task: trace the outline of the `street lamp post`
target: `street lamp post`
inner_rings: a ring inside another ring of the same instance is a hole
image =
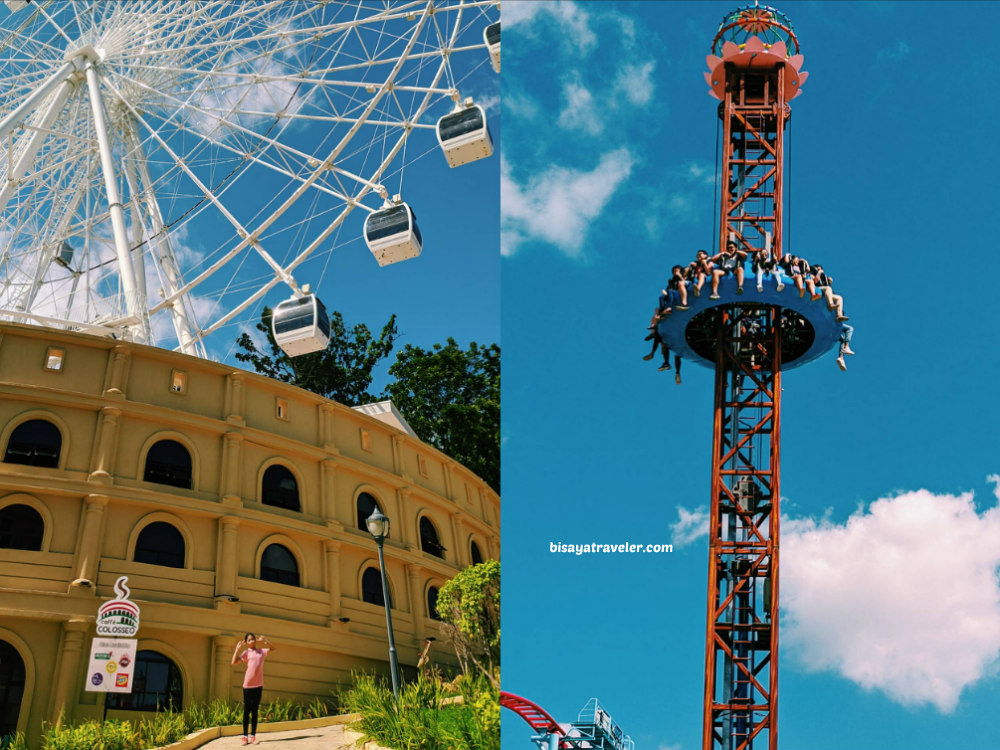
[[[390,599],[388,584],[384,563],[383,546],[384,540],[388,537],[390,524],[389,519],[380,512],[377,506],[374,511],[366,520],[366,526],[374,538],[377,544],[385,610],[386,614],[392,684],[394,696],[397,701],[399,696],[399,670],[392,625]]]

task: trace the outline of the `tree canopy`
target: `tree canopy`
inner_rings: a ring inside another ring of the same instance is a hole
[[[385,388],[384,397],[391,399],[420,438],[439,449],[479,475],[496,491],[500,491],[500,347],[495,344],[483,347],[472,341],[467,349],[461,349],[450,336],[446,345],[436,344],[429,350],[409,345],[399,352],[388,373],[396,379]]]
[[[492,559],[464,569],[440,589],[436,605],[437,611],[442,620],[441,626],[446,635],[451,638],[464,671],[468,672],[468,663],[472,662],[492,680],[496,680],[501,658],[500,644],[501,636],[500,605],[500,562]]]
[[[256,328],[267,337],[266,351],[259,350],[249,333],[242,334],[236,343],[242,350],[234,355],[237,360],[251,365],[258,373],[305,389],[348,406],[357,406],[377,400],[378,396],[368,392],[373,379],[372,373],[377,364],[391,353],[398,334],[395,315],[391,316],[378,337],[374,337],[366,325],[360,323],[348,330],[340,312],[334,310],[330,315],[331,338],[327,348],[318,352],[293,358],[287,356],[275,342],[271,328],[272,310],[265,307]]]
[[[267,345],[260,349],[248,332],[239,337],[236,359],[253,367],[255,372],[305,389],[350,407],[390,398],[421,440],[435,447],[479,475],[493,489],[500,492],[500,348],[496,343],[484,347],[472,341],[465,350],[449,337],[445,345],[435,344],[429,349],[408,345],[399,351],[388,373],[393,379],[380,394],[370,392],[375,367],[392,352],[398,333],[395,314],[390,317],[377,339],[363,323],[348,329],[339,311],[330,313],[331,339],[326,350],[293,358],[287,356],[275,342],[271,329],[271,309],[265,308],[256,329],[266,337]]]

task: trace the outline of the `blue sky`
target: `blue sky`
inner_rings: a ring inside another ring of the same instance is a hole
[[[987,36],[1000,20],[996,3],[780,3],[794,25],[810,77],[792,106],[789,223],[785,249],[822,263],[835,280],[856,331],[848,372],[840,373],[831,354],[783,378],[782,466],[783,526],[779,738],[782,746],[802,748],[987,748],[1000,746],[991,718],[1000,694],[1000,520],[993,476],[998,474],[996,372],[1000,364],[992,267],[998,152],[989,136],[1000,109],[988,86],[1000,67]],[[671,265],[712,244],[717,102],[706,94],[704,55],[730,2],[604,3],[504,5],[503,114],[507,131],[501,179],[503,255],[504,688],[537,702],[567,723],[595,695],[642,750],[700,747],[708,547],[699,531],[709,500],[712,373],[685,362],[683,386],[645,361],[644,328]],[[552,555],[548,543],[675,543],[671,555]],[[528,726],[507,710],[503,717],[504,750],[531,749]]]

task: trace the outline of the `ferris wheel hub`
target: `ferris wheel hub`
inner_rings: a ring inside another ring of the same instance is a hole
[[[68,52],[65,56],[65,60],[74,62],[82,58],[89,61],[100,63],[106,58],[106,49],[97,47],[92,44],[85,44]]]

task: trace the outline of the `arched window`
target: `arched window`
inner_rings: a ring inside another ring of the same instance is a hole
[[[367,518],[377,509],[381,511],[374,497],[368,493],[362,492],[357,499],[357,518],[358,528],[366,532],[368,531],[366,523]]]
[[[473,565],[481,564],[483,560],[478,544],[474,541],[472,541],[470,547],[470,553],[471,561]]]
[[[138,562],[177,568],[184,568],[185,543],[180,531],[168,522],[154,522],[143,528],[139,534],[135,545],[134,560]]]
[[[439,588],[432,586],[427,590],[427,606],[429,617],[435,620],[440,620],[442,619],[437,609],[437,603],[439,592]]]
[[[426,517],[422,517],[419,524],[419,528],[421,544],[421,549],[430,554],[443,559],[444,555],[445,549],[440,543],[437,532],[432,522]]]
[[[363,573],[362,578],[362,601],[380,606],[384,606],[385,602],[383,594],[381,574],[378,568],[374,567],[367,567]],[[390,607],[392,607],[391,600],[391,592],[390,595]]]
[[[44,523],[42,517],[34,508],[24,504],[12,504],[0,510],[0,548],[41,551],[44,532]]]
[[[172,440],[161,440],[154,444],[150,449],[146,457],[144,476],[145,481],[152,482],[187,489],[192,489],[192,462],[188,450],[179,442]]]
[[[108,707],[121,710],[150,711],[164,710],[172,708],[180,710],[183,704],[183,689],[180,671],[174,662],[159,652],[148,650],[137,651],[132,694],[112,693],[107,695]]]
[[[6,738],[16,732],[18,719],[25,686],[26,674],[24,663],[18,651],[10,644],[5,641],[0,640],[0,744]]]
[[[279,544],[271,544],[265,550],[262,556],[260,576],[261,580],[270,581],[292,586],[300,586],[300,580],[297,562],[291,552],[285,547]]]
[[[56,468],[58,465],[62,440],[60,431],[55,425],[48,421],[40,419],[33,419],[18,425],[11,434],[8,440],[4,460],[7,463]]]
[[[296,511],[300,510],[299,492],[295,478],[289,469],[279,464],[275,464],[265,470],[262,481],[261,499],[264,504]]]

